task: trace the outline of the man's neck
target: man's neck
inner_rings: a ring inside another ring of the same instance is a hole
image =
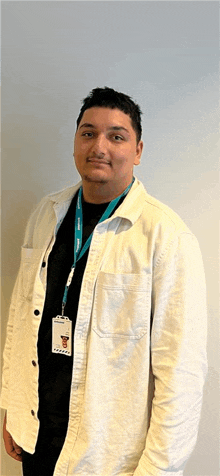
[[[85,202],[92,203],[96,204],[107,203],[111,201],[116,198],[122,194],[129,184],[123,187],[121,186],[114,186],[114,190],[111,184],[92,182],[83,181],[82,188],[83,186],[83,197],[85,201]]]

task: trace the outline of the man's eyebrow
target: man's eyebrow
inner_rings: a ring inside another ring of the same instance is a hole
[[[109,131],[110,130],[118,131],[123,130],[129,134],[129,132],[125,127],[121,126],[113,126],[109,127]],[[85,127],[92,128],[96,128],[96,126],[90,123],[84,123],[79,127],[81,128]]]
[[[95,126],[93,124],[89,123],[84,123],[78,128],[86,127],[95,128]]]
[[[112,126],[108,129],[118,131],[123,130],[129,134],[129,132],[125,127],[121,126]]]

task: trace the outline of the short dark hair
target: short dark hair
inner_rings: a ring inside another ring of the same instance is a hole
[[[141,120],[141,116],[142,112],[138,104],[133,101],[131,97],[123,93],[115,91],[114,89],[107,87],[102,88],[94,88],[85,99],[82,100],[83,104],[80,111],[79,115],[77,119],[77,130],[82,117],[84,112],[88,109],[94,107],[105,107],[113,109],[117,108],[126,114],[130,116],[132,125],[137,137],[137,142],[139,142],[141,138],[142,131]]]

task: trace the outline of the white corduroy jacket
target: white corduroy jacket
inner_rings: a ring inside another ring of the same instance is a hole
[[[185,464],[195,445],[198,430],[204,381],[207,370],[206,351],[206,305],[204,273],[201,256],[197,240],[178,216],[169,208],[147,194],[142,183],[136,179],[126,198],[111,217],[96,226],[90,247],[88,259],[82,283],[74,339],[74,356],[70,403],[70,415],[66,439],[54,471],[55,476],[181,476]],[[5,348],[1,406],[7,409],[7,428],[17,443],[30,453],[34,452],[39,428],[38,413],[38,365],[37,346],[38,332],[44,305],[47,267],[42,267],[42,263],[46,262],[55,240],[56,232],[80,184],[48,196],[42,200],[29,220],[22,249],[20,269],[12,297]]]

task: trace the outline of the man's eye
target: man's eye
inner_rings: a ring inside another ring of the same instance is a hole
[[[118,135],[115,135],[114,138],[116,141],[122,141],[123,139],[123,137]]]
[[[82,133],[82,136],[85,137],[92,137],[93,135],[93,133],[91,132],[86,132]]]

